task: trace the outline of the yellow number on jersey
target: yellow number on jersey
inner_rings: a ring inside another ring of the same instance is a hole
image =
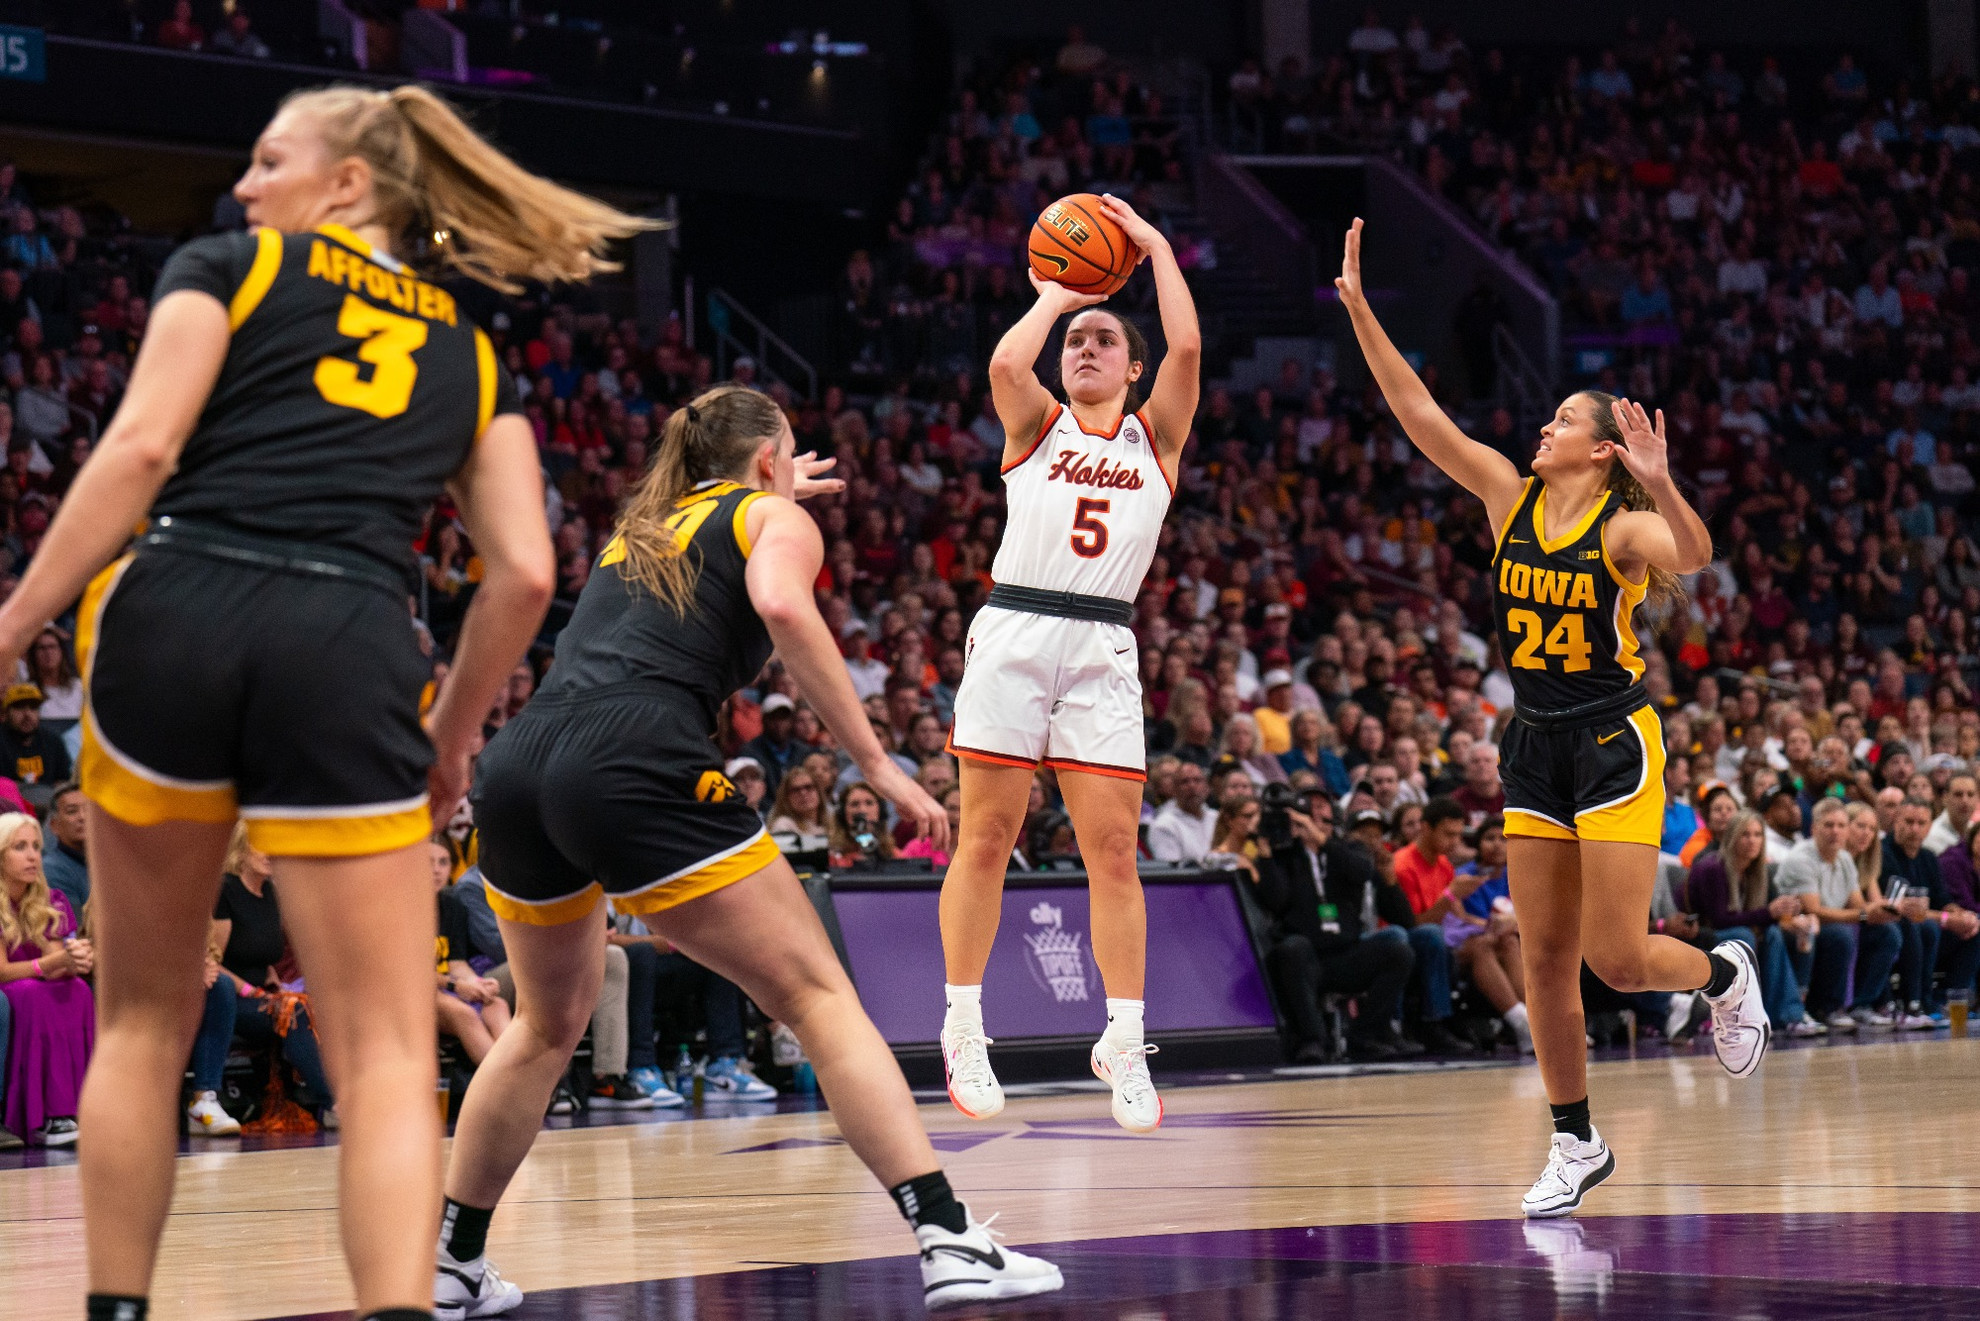
[[[1583,617],[1579,612],[1564,613],[1549,632],[1535,611],[1515,608],[1507,613],[1507,625],[1523,635],[1509,662],[1514,668],[1548,669],[1547,661],[1538,654],[1543,644],[1548,655],[1564,657],[1563,672],[1574,673],[1589,669],[1592,647],[1586,638]]]
[[[336,356],[324,356],[318,363],[313,379],[323,398],[332,404],[358,409],[381,419],[398,416],[407,409],[418,371],[412,355],[427,342],[428,326],[424,321],[385,311],[347,294],[336,326],[339,334],[364,341],[358,350],[358,358],[373,367],[370,380],[361,378],[357,365]]]

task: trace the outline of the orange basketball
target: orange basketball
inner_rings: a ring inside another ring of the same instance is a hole
[[[1103,212],[1099,196],[1087,192],[1066,196],[1048,206],[1031,229],[1028,242],[1030,268],[1039,278],[1081,293],[1111,295],[1124,286],[1140,255],[1120,226]]]

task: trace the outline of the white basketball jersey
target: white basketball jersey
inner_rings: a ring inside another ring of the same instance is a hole
[[[1144,417],[1138,413],[1123,416],[1111,434],[1089,432],[1080,425],[1069,407],[1057,405],[1030,451],[1004,471],[1009,519],[992,571],[998,584],[1134,601],[1157,549],[1158,535],[1174,492],[1162,469]]]

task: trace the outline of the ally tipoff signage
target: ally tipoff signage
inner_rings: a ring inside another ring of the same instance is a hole
[[[1274,1027],[1269,999],[1230,883],[1220,880],[1147,886],[1147,1028],[1151,1032]],[[985,978],[984,1023],[990,1037],[1093,1036],[1104,1026],[1104,986],[1092,957],[1088,897],[1084,886],[1007,889],[998,936]],[[836,891],[833,898],[860,998],[887,1041],[894,1045],[933,1043],[942,1021],[944,973],[937,916],[939,891],[933,888]]]

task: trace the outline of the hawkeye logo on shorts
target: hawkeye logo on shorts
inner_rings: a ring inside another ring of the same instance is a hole
[[[716,803],[728,801],[738,796],[738,792],[732,782],[721,771],[709,770],[702,773],[696,788],[696,800],[706,803]]]
[[[1519,599],[1528,599],[1544,604],[1594,608],[1598,606],[1592,574],[1564,572],[1501,560],[1498,587],[1500,593]]]

